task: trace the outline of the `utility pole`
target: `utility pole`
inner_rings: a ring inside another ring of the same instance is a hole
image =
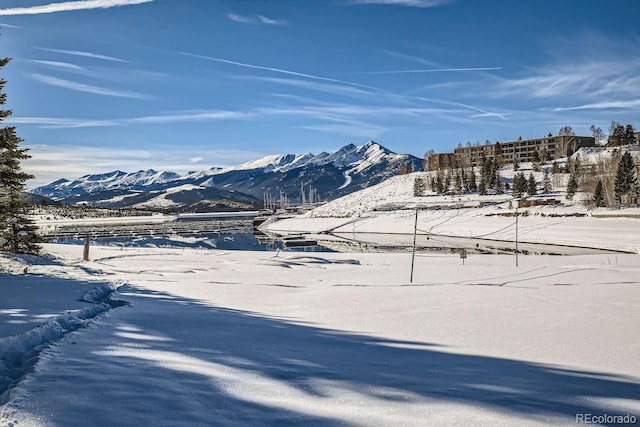
[[[518,216],[518,202],[516,199],[515,210],[515,264],[517,268],[518,266]]]
[[[413,246],[412,253],[411,268],[410,283],[413,283],[414,265],[416,248],[417,226],[419,209],[416,206],[415,213],[414,231],[413,238]]]

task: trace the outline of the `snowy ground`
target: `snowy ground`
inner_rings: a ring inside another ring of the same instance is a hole
[[[311,237],[321,240],[327,239],[326,233],[330,232],[344,236],[365,233],[397,234],[413,235],[415,222],[415,208],[419,209],[417,229],[419,238],[448,236],[514,242],[516,238],[515,215],[516,202],[509,194],[481,196],[474,194],[456,196],[438,195],[432,193],[422,197],[413,197],[413,183],[416,177],[426,175],[422,172],[393,177],[379,184],[329,202],[304,215],[265,224],[265,229],[276,234],[297,234],[301,233],[320,234]],[[576,201],[567,201],[562,192],[558,191],[549,195],[537,196],[533,199],[555,199],[559,204],[544,206],[537,206],[519,209],[518,240],[526,243],[563,245],[640,253],[640,208],[612,209],[603,208],[591,209]]]
[[[353,254],[93,247],[91,262],[81,262],[82,247],[71,245],[46,245],[49,258],[0,257],[0,378],[14,376],[35,357],[29,346],[41,353],[32,371],[3,397],[9,401],[0,408],[1,426],[167,425],[575,425],[576,414],[640,415],[640,339],[640,258],[636,255],[567,256],[520,256],[520,267],[514,267],[513,256],[473,255],[462,265],[458,255],[422,255],[417,259],[414,283],[409,284],[410,256],[405,253]],[[119,287],[110,298],[130,303],[112,310],[103,303],[110,287]],[[16,274],[27,265],[27,274]]]
[[[561,205],[520,209],[518,243],[533,252],[550,245],[565,245],[567,253],[596,255],[550,256],[520,255],[517,267],[514,255],[470,255],[463,266],[459,254],[418,254],[411,282],[411,252],[352,253],[230,251],[215,243],[212,249],[177,248],[91,247],[91,262],[81,262],[82,246],[45,244],[46,257],[0,256],[0,426],[151,425],[155,426],[338,425],[386,426],[463,425],[501,426],[524,425],[574,425],[581,419],[611,424],[640,418],[640,244],[640,209],[590,210],[557,194],[544,196],[561,199]],[[515,238],[515,218],[507,196],[412,196],[414,175],[396,176],[380,184],[325,204],[306,215],[266,224],[270,231],[283,234],[306,234],[338,245],[365,237],[391,246],[411,242],[418,206],[418,245],[442,242],[455,247],[496,244],[506,249]]]

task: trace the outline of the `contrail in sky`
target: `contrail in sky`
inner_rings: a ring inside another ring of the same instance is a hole
[[[73,1],[57,3],[53,3],[37,6],[0,9],[0,16],[17,15],[31,15],[52,13],[79,10],[94,9],[99,9],[148,3],[156,0],[87,0],[85,1]]]
[[[345,74],[353,75],[366,74],[397,74],[420,73],[445,72],[457,72],[478,71],[482,71],[501,70],[503,67],[474,67],[470,68],[454,68],[432,69],[421,69],[407,70],[385,71],[358,72],[346,73],[342,73]]]
[[[377,91],[381,91],[382,89],[370,86],[349,82],[341,80],[323,77],[287,70],[250,64],[233,61],[220,58],[199,55],[183,52],[176,52],[186,56],[188,56],[213,61],[248,68],[268,71],[290,75],[312,79],[360,87]]]

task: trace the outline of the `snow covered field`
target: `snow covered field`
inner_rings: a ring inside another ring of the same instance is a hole
[[[0,255],[0,426],[151,425],[155,426],[338,425],[384,426],[465,425],[500,426],[525,425],[574,425],[581,420],[610,425],[640,418],[640,220],[640,209],[590,210],[555,193],[561,204],[520,209],[518,236],[520,248],[538,254],[555,244],[571,256],[520,255],[517,267],[514,255],[482,255],[471,252],[464,265],[458,254],[418,252],[411,281],[411,252],[364,252],[345,243],[359,239],[399,247],[413,240],[415,207],[419,207],[417,245],[457,248],[494,247],[509,250],[515,239],[515,219],[509,196],[412,196],[413,175],[399,176],[323,205],[305,215],[265,224],[269,231],[281,234],[300,234],[353,250],[347,253],[232,250],[212,239],[207,249],[196,249],[191,238],[179,238],[186,248],[92,246],[90,262],[81,261],[83,246],[46,244],[44,257]],[[55,226],[50,220],[41,219],[41,225]],[[175,219],[158,216],[151,221]]]
[[[41,351],[36,365],[2,400],[0,425],[13,426],[161,425],[575,425],[576,414],[640,416],[640,339],[640,259],[637,255],[553,256],[521,256],[519,268],[513,265],[513,255],[472,255],[463,267],[457,255],[423,255],[417,258],[414,284],[409,284],[410,255],[405,253],[350,254],[93,247],[91,262],[81,262],[82,246],[44,245],[49,258],[0,256],[0,379],[18,375],[34,356],[29,346]],[[110,288],[117,290],[106,300]],[[28,264],[27,274],[18,274]]]

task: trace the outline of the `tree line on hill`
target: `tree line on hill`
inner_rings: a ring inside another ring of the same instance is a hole
[[[511,184],[503,182],[499,172],[502,165],[499,149],[495,150],[495,158],[482,156],[481,164],[476,167],[451,168],[415,178],[413,192],[415,196],[425,196],[428,189],[438,194],[457,195],[475,193],[480,195],[493,194],[502,194],[510,190],[515,198],[551,193],[554,188],[566,187],[566,198],[572,201],[578,190],[584,194],[584,203],[596,207],[613,207],[638,205],[640,190],[638,183],[640,172],[627,146],[637,143],[634,127],[630,124],[624,126],[615,121],[611,124],[607,147],[614,147],[611,156],[601,156],[591,163],[585,163],[580,156],[569,157],[563,165],[556,161],[552,162],[551,167],[541,168],[551,160],[547,154],[535,151],[532,156],[532,168],[534,172],[544,172],[542,180],[539,185],[532,171],[527,177],[523,172],[519,172],[520,166],[517,161],[513,161],[513,169],[516,173]],[[601,129],[591,125],[591,132],[597,141],[604,141],[604,134]],[[560,135],[572,135],[573,131],[569,125],[560,129]]]

